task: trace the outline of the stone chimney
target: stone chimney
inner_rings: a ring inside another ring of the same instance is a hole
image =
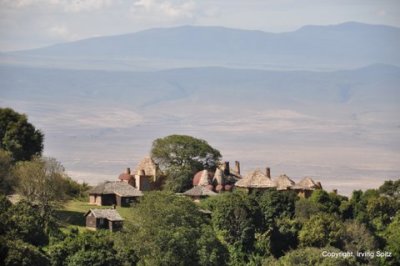
[[[126,168],[126,172],[125,173],[129,175],[131,174],[131,172],[130,168]]]
[[[225,161],[224,164],[224,175],[226,176],[230,175],[229,161]]]
[[[271,178],[271,174],[270,167],[267,167],[266,170],[266,176],[269,178]]]
[[[240,174],[240,162],[239,161],[235,161],[235,171],[239,176]]]

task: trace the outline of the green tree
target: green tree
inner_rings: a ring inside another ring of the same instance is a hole
[[[189,136],[183,135],[171,135],[166,137],[154,140],[151,151],[151,156],[154,161],[159,164],[160,168],[167,174],[167,187],[173,191],[180,192],[185,190],[191,187],[191,180],[195,172],[204,169],[215,169],[221,158],[220,152],[209,145],[206,141]]]
[[[126,225],[127,234],[134,236],[129,244],[136,250],[140,265],[201,265],[207,261],[211,264],[204,265],[216,265],[217,262],[223,262],[223,258],[219,255],[223,247],[215,237],[211,228],[206,228],[207,223],[204,215],[192,201],[185,197],[178,196],[174,194],[165,192],[150,192],[144,196],[140,203],[135,206],[132,210],[132,226]],[[203,238],[207,236],[216,241],[211,246],[208,239]],[[207,259],[205,253],[209,253]]]
[[[197,241],[198,250],[197,251],[199,261],[198,262],[199,265],[204,265],[210,266],[214,265],[217,266],[222,265],[226,265],[229,257],[229,253],[225,246],[222,245],[218,239],[212,227],[207,224],[202,225],[200,238]]]
[[[0,149],[0,193],[6,194],[10,194],[12,192],[15,185],[15,181],[12,174],[12,159],[9,153],[9,152],[6,151],[2,149]]]
[[[307,221],[310,217],[320,212],[319,204],[312,201],[308,199],[302,198],[295,202],[295,214],[296,218],[303,222]]]
[[[391,223],[388,226],[383,234],[384,237],[386,242],[386,249],[390,252],[391,252],[392,257],[388,258],[387,259],[387,263],[390,265],[396,265],[400,260],[400,211],[393,219]]]
[[[65,199],[65,180],[66,176],[63,166],[53,158],[46,158],[36,157],[31,161],[19,162],[16,167],[15,174],[18,180],[17,191],[29,201],[35,203],[38,207],[38,211],[47,227],[51,224],[52,220],[53,212],[55,206]]]
[[[26,201],[21,201],[14,205],[9,208],[6,214],[6,230],[5,235],[10,239],[18,239],[36,246],[48,244],[48,237],[45,231],[45,224],[43,220],[38,211],[38,207],[30,202]]]
[[[331,214],[321,213],[312,216],[309,220],[305,222],[302,228],[299,233],[300,245],[305,246],[324,247],[328,245],[336,247],[341,247],[342,243],[341,243],[344,233],[344,226],[340,219],[336,216]]]
[[[400,179],[399,179],[395,181],[390,180],[386,181],[385,181],[383,185],[379,187],[378,191],[380,192],[378,193],[385,195],[396,198],[400,198]]]
[[[264,222],[264,229],[272,228],[275,224],[275,221],[284,217],[291,218],[295,215],[295,203],[297,196],[293,191],[282,191],[270,190],[272,191],[267,191],[262,194],[257,201],[259,205],[260,209]]]
[[[315,203],[317,204],[320,211],[328,213],[340,213],[339,209],[341,202],[340,198],[336,195],[332,193],[332,194],[327,193],[325,190],[320,189],[314,191],[309,199],[310,201]]]
[[[57,243],[49,247],[48,251],[52,265],[63,266],[85,266],[89,265],[102,266],[106,266],[121,265],[117,257],[117,252],[114,248],[114,243],[108,232],[99,231],[97,232],[87,232],[80,234],[72,233],[66,237],[63,241]]]
[[[30,244],[18,239],[9,240],[5,240],[0,238],[0,244],[2,251],[0,257],[2,260],[5,266],[26,266],[39,265],[43,266],[50,265],[50,262],[47,256],[36,247]]]
[[[26,115],[20,114],[9,108],[0,108],[0,148],[10,152],[15,161],[26,160],[30,160],[34,156],[41,155],[43,148],[43,135],[40,130],[37,130],[33,125],[28,122]]]
[[[224,241],[227,245],[229,250],[232,263],[242,264],[249,259],[250,253],[254,250],[255,232],[254,209],[248,196],[243,193],[235,192],[233,193],[226,193],[219,196],[212,200],[212,210],[212,223],[215,231]]]
[[[350,256],[334,257],[326,256],[326,254],[333,254],[341,252],[339,249],[328,247],[321,249],[313,247],[306,247],[294,250],[287,253],[282,257],[278,260],[271,257],[267,258],[263,261],[263,265],[268,266],[286,266],[288,265],[305,266],[313,265],[318,266],[348,266],[357,265],[354,257]]]
[[[399,209],[399,202],[398,202],[392,198],[389,198],[385,196],[379,196],[381,197],[372,198],[368,199],[366,210],[370,227],[375,231],[381,232],[384,231],[391,221],[396,214]]]
[[[360,252],[371,251],[378,249],[378,244],[375,238],[365,225],[355,220],[350,220],[344,223],[345,229],[343,237],[343,243],[342,250],[353,252],[354,255],[356,252]],[[371,263],[371,258],[365,257],[367,258],[357,257],[357,260],[362,263]]]

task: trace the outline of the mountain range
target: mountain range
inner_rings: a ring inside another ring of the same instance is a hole
[[[233,29],[221,27],[195,26],[184,26],[172,28],[157,28],[134,33],[115,36],[105,36],[58,44],[47,47],[32,50],[12,52],[2,56],[5,61],[26,64],[75,68],[86,68],[124,70],[134,70],[208,66],[272,69],[328,70],[344,68],[353,68],[378,63],[400,65],[400,55],[397,50],[400,45],[400,29],[395,27],[348,22],[343,24],[328,26],[305,26],[293,32],[271,33],[261,31]]]

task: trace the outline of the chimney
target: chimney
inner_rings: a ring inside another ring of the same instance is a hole
[[[224,174],[227,175],[225,176],[230,175],[229,161],[225,161],[224,164]]]
[[[271,174],[270,169],[268,166],[266,169],[266,176],[269,178],[271,178]]]
[[[131,172],[130,168],[126,168],[126,172],[125,173],[129,175],[131,174]]]
[[[235,161],[235,171],[239,176],[240,174],[240,162],[239,161]]]

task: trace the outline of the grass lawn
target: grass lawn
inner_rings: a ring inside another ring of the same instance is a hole
[[[76,228],[81,231],[86,230],[85,225],[85,219],[84,215],[89,209],[100,208],[111,208],[111,206],[102,206],[90,205],[87,201],[71,200],[64,204],[63,208],[56,210],[56,215],[60,221],[63,228],[68,229],[72,228]],[[118,207],[117,205],[117,210],[122,217],[127,221],[132,220],[132,212],[130,207]]]

